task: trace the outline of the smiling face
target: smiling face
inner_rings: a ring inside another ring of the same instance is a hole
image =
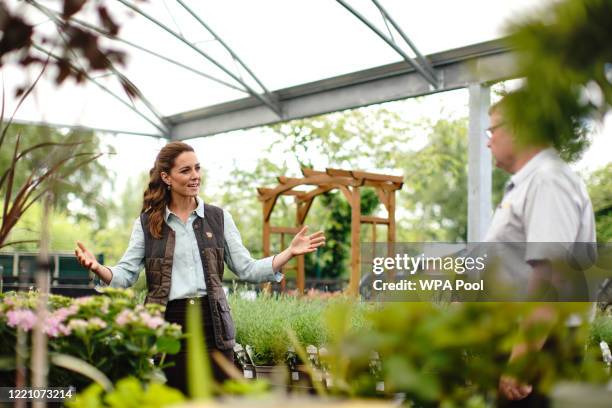
[[[195,197],[199,193],[200,185],[200,164],[194,152],[186,151],[175,157],[174,165],[171,169],[169,174],[165,172],[161,172],[162,179],[167,185],[171,186],[172,193],[184,197]]]

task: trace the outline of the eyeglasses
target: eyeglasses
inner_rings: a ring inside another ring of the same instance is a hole
[[[491,139],[493,135],[493,132],[498,128],[504,125],[505,123],[506,122],[502,122],[498,124],[490,127],[485,130],[485,133],[488,139]]]

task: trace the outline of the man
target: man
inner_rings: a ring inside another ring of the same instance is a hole
[[[513,135],[512,126],[504,119],[504,98],[489,109],[490,126],[487,130],[488,142],[497,167],[513,175],[506,186],[505,194],[493,217],[490,227],[485,238],[485,242],[512,243],[524,243],[520,259],[510,263],[522,267],[511,271],[515,274],[512,278],[530,294],[543,293],[548,287],[561,292],[574,283],[561,282],[555,275],[550,260],[558,251],[558,246],[565,244],[562,250],[577,250],[566,245],[573,243],[592,243],[596,241],[593,209],[584,183],[559,156],[555,149],[546,144],[519,143]],[[511,377],[504,376],[500,379],[499,390],[501,395],[511,402],[523,400],[532,393],[532,387]],[[554,320],[554,309],[543,306],[539,308],[522,323],[525,324]],[[542,338],[534,344],[518,344],[514,346],[510,359],[517,359],[528,351],[541,349],[546,339]]]

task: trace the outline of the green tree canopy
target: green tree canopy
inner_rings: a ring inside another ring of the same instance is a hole
[[[22,125],[9,125],[0,153],[0,170],[6,170],[10,166],[18,134],[20,139],[18,150],[27,153],[19,160],[14,177],[13,186],[20,186],[31,175],[38,176],[44,173],[55,163],[64,162],[58,173],[39,188],[48,188],[52,182],[53,204],[57,210],[63,211],[79,220],[85,219],[93,222],[96,227],[106,224],[108,216],[109,199],[101,194],[104,184],[108,183],[112,185],[113,175],[98,159],[91,162],[91,158],[101,153],[114,153],[111,146],[102,146],[100,139],[91,131],[66,131],[42,126]],[[29,150],[38,144],[48,144],[43,147]],[[13,189],[11,199],[17,194],[17,189]]]

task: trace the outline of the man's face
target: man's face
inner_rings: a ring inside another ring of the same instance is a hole
[[[499,111],[493,111],[490,115],[490,128],[489,126],[490,136],[487,145],[490,149],[495,160],[496,166],[504,171],[511,172],[515,159],[515,148],[512,135],[504,124],[504,120]]]

